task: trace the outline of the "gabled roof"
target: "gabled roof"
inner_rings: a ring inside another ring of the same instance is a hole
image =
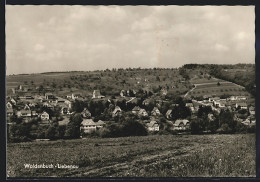
[[[118,106],[116,106],[113,112],[113,114],[115,114],[119,111],[121,111],[121,108]]]
[[[133,111],[139,111],[141,108],[139,106],[135,106],[132,110]]]
[[[148,127],[158,127],[159,126],[157,122],[153,120],[146,124],[147,126]]]
[[[146,110],[144,109],[140,109],[139,112],[139,114],[143,114],[141,113],[146,112]]]
[[[81,123],[81,125],[87,126],[90,125],[104,125],[105,123],[104,122],[100,120],[97,122],[95,122],[91,119],[84,119]]]
[[[46,116],[46,114],[50,115],[45,111],[41,113],[41,115],[45,114]]]
[[[247,107],[247,104],[245,103],[237,103],[237,105],[243,107]]]
[[[29,110],[20,110],[21,113],[28,113],[28,114],[32,112]]]
[[[169,109],[166,113],[166,115],[170,115],[172,113],[172,109]]]
[[[182,123],[183,123],[185,127],[189,122],[189,120],[184,119],[182,120],[176,120],[174,124],[172,125],[177,126],[178,126]]]

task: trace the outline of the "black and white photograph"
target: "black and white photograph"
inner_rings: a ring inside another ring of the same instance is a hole
[[[133,6],[108,5],[5,5],[6,61],[6,174],[7,178],[41,178],[45,177],[60,178],[83,178],[98,177],[113,178],[132,177],[155,178],[168,177],[172,178],[201,177],[256,177],[256,128],[255,105],[256,93],[255,70],[255,6],[215,6],[141,5]]]

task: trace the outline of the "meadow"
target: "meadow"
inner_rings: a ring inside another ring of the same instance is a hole
[[[255,134],[234,134],[232,135],[152,135],[140,137],[105,138],[92,138],[69,140],[47,141],[43,141],[23,143],[9,143],[7,146],[7,173],[9,177],[255,177]],[[61,169],[57,168],[49,169],[26,169],[23,165],[27,163],[32,164],[54,164],[79,165],[78,169]]]

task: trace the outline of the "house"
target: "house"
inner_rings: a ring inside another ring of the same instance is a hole
[[[13,106],[12,106],[11,102],[7,102],[6,107],[8,109],[12,109]]]
[[[57,97],[57,98],[56,102],[55,100],[56,104],[61,104],[65,103],[66,99],[60,98],[62,97]]]
[[[48,100],[55,100],[57,98],[51,93],[46,93],[45,95],[45,99]]]
[[[249,110],[250,115],[255,115],[255,107],[251,106],[250,105]]]
[[[100,120],[97,122],[95,122],[91,119],[84,119],[81,123],[80,130],[81,132],[86,133],[90,133],[99,129],[100,128],[101,128],[106,124],[102,121]]]
[[[26,96],[25,97],[26,100],[31,100],[35,98],[30,95],[28,95]]]
[[[38,116],[37,112],[35,111],[31,111],[31,116],[34,117]]]
[[[49,114],[48,113],[44,111],[40,116],[41,118],[41,120],[49,120]]]
[[[81,112],[82,117],[85,118],[91,118],[91,113],[90,112],[87,108],[83,108],[85,109]]]
[[[189,109],[193,112],[195,112],[195,109],[193,103],[186,103],[186,105],[185,106],[189,108],[191,108]]]
[[[30,110],[29,104],[28,106],[27,103],[24,107],[24,110]]]
[[[160,93],[161,91],[161,95],[167,95],[168,92],[167,89],[163,89],[165,88],[161,89]]]
[[[121,90],[120,95],[121,97],[125,97],[126,93],[126,91],[125,90]]]
[[[137,114],[140,110],[141,108],[139,106],[135,106],[132,110],[132,113]]]
[[[150,99],[146,99],[141,103],[146,106],[153,102],[154,102],[154,101]]]
[[[208,116],[209,121],[214,121],[215,118],[213,114],[209,113]]]
[[[10,109],[7,109],[7,116],[12,116],[14,114],[14,110],[12,108],[8,108]]]
[[[32,102],[31,104],[30,102],[28,106],[30,107],[34,107],[38,104]]]
[[[148,116],[148,114],[145,109],[140,109],[138,113],[138,115],[143,116]]]
[[[20,117],[26,118],[27,117],[31,117],[32,115],[31,111],[29,110],[19,110],[21,111],[17,111],[17,116]]]
[[[161,114],[158,108],[156,107],[155,106],[151,112],[151,115],[155,116],[159,116]]]
[[[72,94],[71,97],[71,99],[75,100],[80,98],[83,97],[79,94]]]
[[[46,107],[50,109],[54,109],[54,106],[46,102],[44,104],[43,102],[43,107]]]
[[[209,102],[219,101],[220,99],[220,97],[211,97],[210,99],[209,97]]]
[[[235,107],[237,108],[240,107],[242,109],[247,109],[247,104],[245,103],[236,103]]]
[[[148,132],[149,131],[159,131],[159,124],[155,121],[154,120],[150,121],[150,122],[146,124]]]
[[[10,101],[14,106],[15,104],[16,106],[17,102],[16,100],[12,98]]]
[[[39,96],[38,99],[40,102],[46,102],[47,101],[45,97],[41,96]]]
[[[246,100],[247,98],[244,96],[232,96],[228,99],[232,101],[242,100]]]
[[[249,126],[255,125],[256,124],[256,120],[254,118],[254,120],[250,118],[247,118],[247,119],[241,122],[243,124]]]
[[[91,98],[104,98],[106,96],[101,95],[100,90],[94,90],[93,93],[93,97]]]
[[[68,107],[62,107],[61,110],[61,114],[65,115],[70,113]]]
[[[218,108],[224,108],[225,106],[225,102],[218,100],[220,101],[215,101],[217,100],[213,101],[213,105]]]
[[[118,106],[117,105],[112,113],[112,116],[115,117],[116,116],[122,111],[120,107]]]
[[[169,109],[166,113],[166,117],[167,119],[171,119],[172,117],[172,109]]]
[[[190,125],[189,120],[183,119],[184,120],[178,119],[180,120],[176,120],[173,125],[173,129],[176,130],[186,130],[190,129]]]

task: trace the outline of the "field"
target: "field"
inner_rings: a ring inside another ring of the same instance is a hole
[[[236,177],[254,177],[256,173],[255,170],[255,134],[240,134],[238,135],[158,135],[139,137],[111,138],[104,139],[94,138],[71,140],[48,141],[32,142],[28,143],[8,144],[7,149],[7,172],[9,177],[190,177],[194,176],[213,177],[225,177],[229,176]],[[23,165],[27,163],[32,164],[57,164],[78,165],[79,169],[61,169],[57,168],[49,169],[26,169]]]
[[[219,85],[218,86],[216,82],[209,82],[205,83],[195,84],[196,87],[189,91],[189,95],[199,97],[197,96],[211,95],[215,95],[220,96],[224,94],[231,95],[239,95],[250,96],[250,94],[246,91],[244,87],[240,86],[230,82],[218,82],[221,84]]]

